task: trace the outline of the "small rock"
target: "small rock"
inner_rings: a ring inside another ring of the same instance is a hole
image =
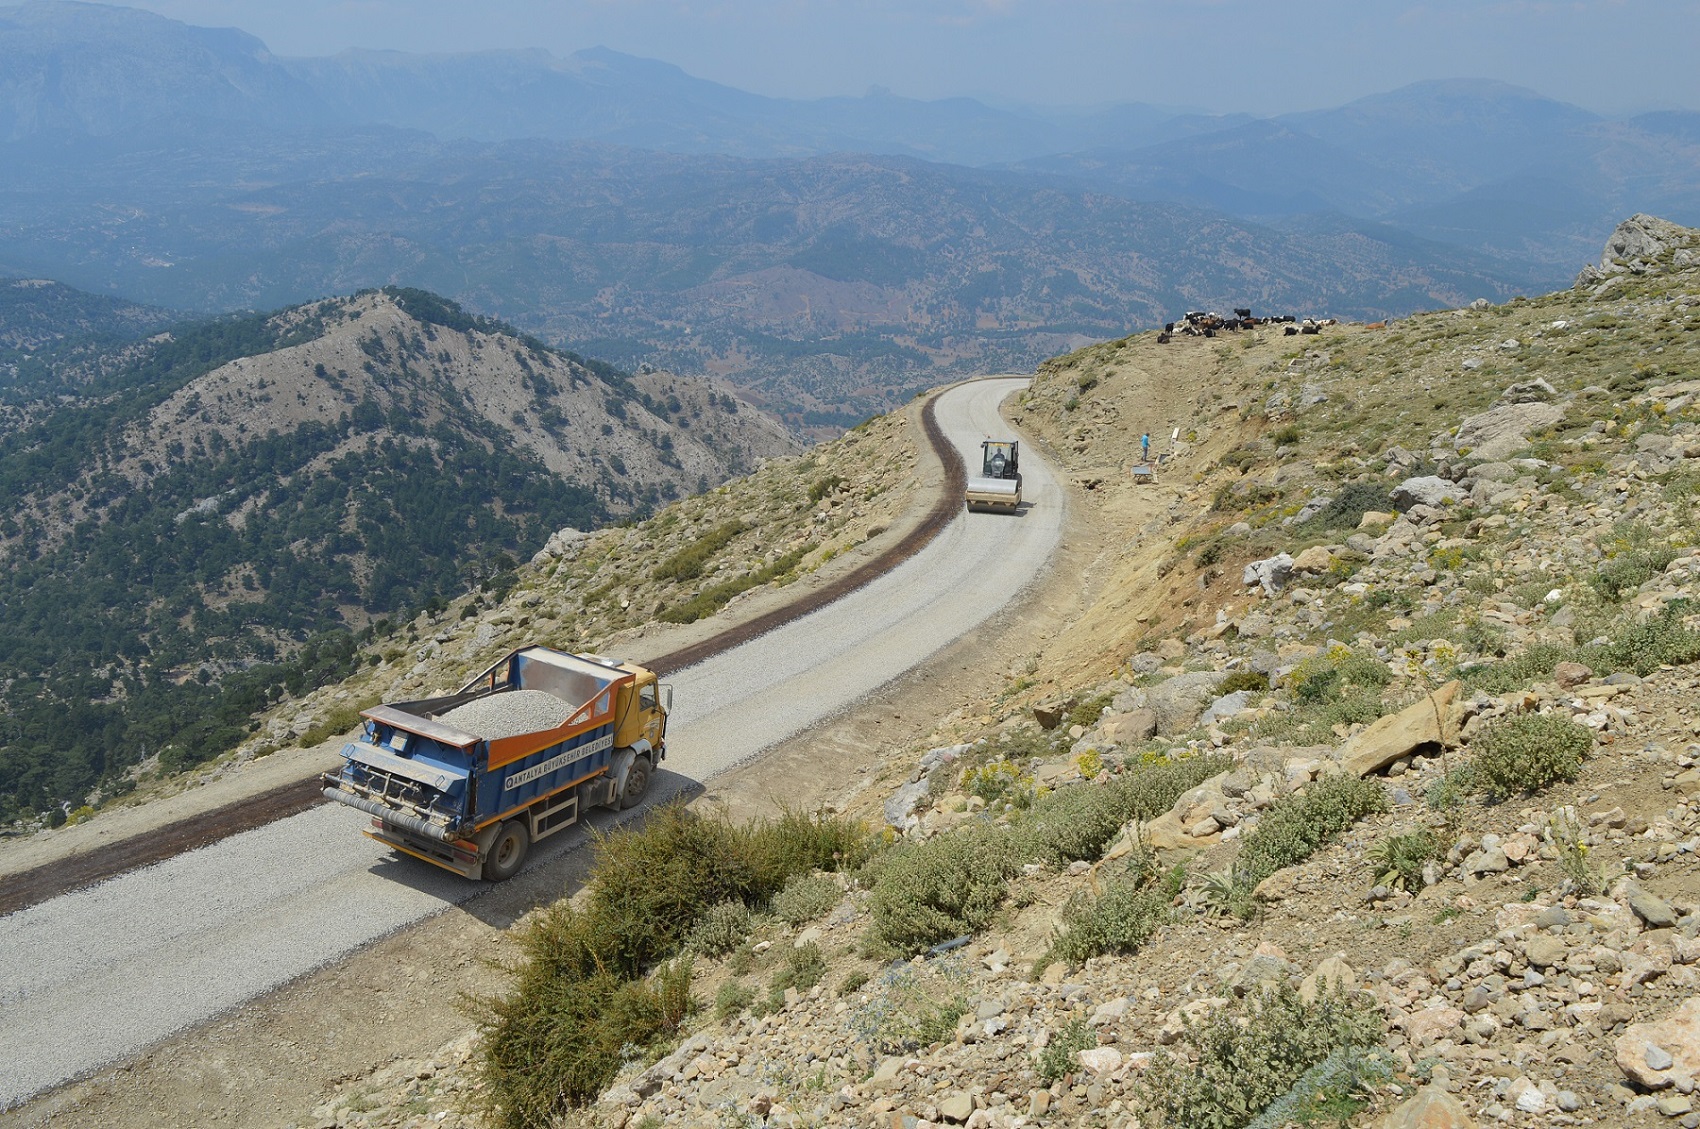
[[[1528,961],[1534,967],[1544,969],[1552,968],[1564,960],[1567,952],[1566,946],[1561,938],[1543,934],[1530,938],[1525,947],[1525,954]]]
[[[946,1120],[960,1124],[967,1121],[974,1111],[974,1099],[970,1094],[956,1092],[938,1102],[938,1113]]]
[[[1122,1053],[1114,1047],[1102,1046],[1079,1051],[1075,1054],[1081,1066],[1094,1075],[1102,1076],[1112,1073],[1122,1065]]]
[[[1624,889],[1625,898],[1631,910],[1646,923],[1649,928],[1656,929],[1674,927],[1678,918],[1670,905],[1660,898],[1632,883]]]
[[[1547,1108],[1548,1102],[1547,1098],[1533,1082],[1526,1077],[1519,1077],[1513,1081],[1506,1094],[1518,1110],[1527,1113],[1541,1113]]]
[[[1655,1109],[1661,1114],[1667,1117],[1680,1117],[1691,1112],[1694,1108],[1692,1100],[1689,1096],[1677,1093],[1668,1093],[1658,1096],[1655,1100]]]
[[[1434,1006],[1411,1014],[1406,1021],[1406,1034],[1413,1046],[1423,1047],[1450,1036],[1462,1027],[1465,1017],[1464,1011],[1450,1006]]]

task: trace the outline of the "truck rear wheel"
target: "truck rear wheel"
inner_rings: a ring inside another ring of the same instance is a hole
[[[529,849],[531,838],[526,824],[519,819],[504,823],[491,843],[489,855],[485,862],[483,872],[485,879],[492,881],[502,881],[512,877],[521,868]]]
[[[651,768],[648,759],[640,756],[635,758],[627,772],[625,784],[619,803],[621,810],[633,808],[641,803],[649,787],[651,776]]]

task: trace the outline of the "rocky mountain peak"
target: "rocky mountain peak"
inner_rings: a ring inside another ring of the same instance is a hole
[[[1587,266],[1578,274],[1574,286],[1579,289],[1592,289],[1617,276],[1627,273],[1642,274],[1689,267],[1700,264],[1700,232],[1651,215],[1637,213],[1619,224],[1607,240],[1598,263]]]

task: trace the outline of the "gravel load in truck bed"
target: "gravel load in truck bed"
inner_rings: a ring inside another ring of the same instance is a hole
[[[544,691],[520,689],[504,692],[468,702],[439,716],[438,720],[463,732],[493,740],[555,728],[567,720],[574,710],[572,705]]]

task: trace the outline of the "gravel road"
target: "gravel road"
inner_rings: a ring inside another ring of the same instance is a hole
[[[0,1110],[124,1057],[409,925],[478,895],[481,887],[429,866],[397,856],[357,833],[364,821],[340,805],[327,805],[0,918],[0,1067]],[[964,514],[923,551],[887,576],[822,610],[670,678],[676,694],[667,761],[651,790],[658,800],[683,790],[854,704],[990,617],[1036,579],[1059,539],[1064,499],[1048,469],[1031,450],[1023,453],[1024,495],[1032,503],[1019,514]],[[1025,382],[1000,379],[964,385],[940,398],[938,420],[973,467],[981,438],[1007,434],[995,405]],[[569,831],[538,846],[532,867],[583,845],[584,836]],[[604,826],[616,817],[599,811],[591,821]]]

